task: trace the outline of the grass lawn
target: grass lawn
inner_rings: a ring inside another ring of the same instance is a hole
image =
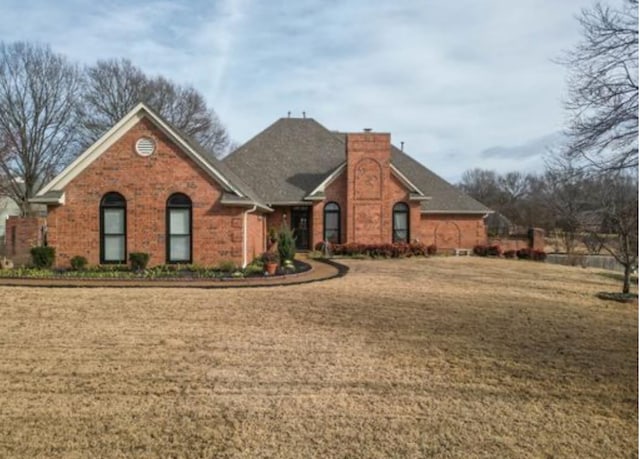
[[[0,457],[112,457],[116,456],[237,457],[638,457],[638,305],[600,301],[593,296],[600,290],[617,290],[620,284],[591,270],[513,260],[437,258],[376,261],[348,260],[351,271],[345,278],[307,285],[237,290],[160,289],[71,289],[1,288],[0,308]]]

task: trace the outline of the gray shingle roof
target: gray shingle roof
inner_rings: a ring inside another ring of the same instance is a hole
[[[391,153],[391,160],[393,165],[427,196],[432,198],[421,203],[422,212],[427,213],[484,213],[491,212],[491,210],[466,194],[459,189],[440,177],[417,161],[394,146],[392,146]]]
[[[325,178],[345,161],[345,134],[328,130],[313,119],[281,118],[225,158],[222,162],[238,174],[267,204],[302,202]],[[392,146],[391,161],[394,166],[421,191],[432,199],[421,202],[422,212],[445,213],[482,213],[491,212],[488,208],[473,199],[397,148]]]
[[[301,202],[310,193],[325,179],[327,175],[345,161],[345,146],[343,141],[311,118],[282,118],[277,121],[226,157],[223,161],[249,184],[256,193],[267,203]]]

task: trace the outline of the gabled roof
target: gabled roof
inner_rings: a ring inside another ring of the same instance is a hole
[[[399,170],[427,196],[432,199],[421,202],[422,213],[430,213],[483,214],[492,212],[491,210],[448,182],[396,147],[391,146],[391,162]]]
[[[346,159],[346,134],[329,130],[311,118],[281,118],[224,159],[223,161],[251,184],[253,189],[270,205],[311,201],[324,198],[324,187],[342,173]],[[481,214],[492,212],[487,207],[476,201],[397,148],[391,146],[391,171],[407,187],[412,200],[421,201],[422,213],[458,213]]]
[[[51,181],[38,192],[31,202],[64,204],[64,189],[69,183],[105,152],[119,139],[143,118],[147,118],[176,144],[188,156],[222,187],[225,195],[234,197],[234,202],[258,206],[264,210],[271,211],[269,207],[264,204],[239,177],[223,163],[215,158],[196,142],[177,129],[143,103],[140,103],[134,108]]]
[[[345,161],[345,146],[343,141],[311,118],[281,118],[225,158],[223,162],[244,178],[258,195],[268,204],[303,202],[306,197],[337,168]]]

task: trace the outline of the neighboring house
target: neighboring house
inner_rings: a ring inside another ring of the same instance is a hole
[[[6,233],[6,221],[9,216],[15,216],[20,215],[21,212],[19,207],[14,200],[6,196],[2,196],[0,199],[0,240],[2,240]]]
[[[151,253],[151,265],[170,263],[193,263],[208,265],[230,260],[243,265],[265,250],[268,229],[285,223],[295,230],[298,249],[309,249],[322,240],[338,242],[386,243],[417,240],[443,248],[468,248],[487,241],[483,218],[490,210],[460,191],[390,144],[390,135],[370,132],[350,134],[331,132],[312,119],[282,118],[220,162],[143,104],[139,104],[119,122],[39,192],[31,201],[48,206],[47,225],[48,243],[56,248],[58,266],[68,265],[71,256],[84,255],[90,264],[126,262],[129,253],[138,251]]]

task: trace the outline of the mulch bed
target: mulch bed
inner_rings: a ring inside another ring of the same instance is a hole
[[[349,271],[346,266],[327,260],[318,260],[306,262],[295,260],[296,272],[292,273],[286,273],[279,269],[275,275],[267,276],[250,276],[243,278],[226,277],[218,278],[175,277],[165,278],[80,278],[64,277],[30,278],[25,277],[21,278],[11,277],[0,278],[0,286],[87,288],[105,287],[114,288],[163,288],[168,287],[175,288],[236,288],[265,287],[302,284],[326,280],[344,276]]]
[[[633,294],[631,293],[627,294],[615,292],[597,292],[596,297],[603,300],[620,302],[621,303],[632,303],[637,302],[638,298],[638,294]]]

